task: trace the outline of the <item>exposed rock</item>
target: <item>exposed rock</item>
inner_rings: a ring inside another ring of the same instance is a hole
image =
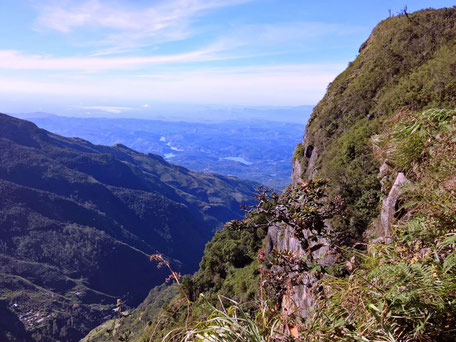
[[[314,167],[318,158],[318,153],[317,148],[310,140],[309,136],[306,132],[303,138],[302,144],[305,148],[305,152],[303,160],[299,160],[297,159],[293,160],[292,183],[293,186],[297,185],[301,181],[307,181],[313,178],[318,170]]]
[[[318,156],[318,148],[314,146],[311,156],[308,160],[306,169],[303,174],[304,178],[305,179],[302,179],[307,181],[313,179],[316,174],[319,170],[315,167]]]
[[[385,162],[381,165],[380,170],[380,176],[383,177],[390,175],[393,171],[393,169],[389,164],[387,160],[385,160]]]
[[[299,285],[293,286],[289,289],[287,294],[282,298],[282,310],[285,315],[298,312],[303,317],[308,316],[310,308],[312,307],[316,299],[312,289],[318,279],[316,274],[305,273],[301,279]],[[276,224],[268,228],[266,251],[269,255],[273,250],[286,251],[295,254],[296,258],[302,258],[305,254],[300,242],[295,236],[293,227],[286,224]],[[317,240],[316,244],[321,244],[323,245],[312,253],[313,260],[317,260],[317,264],[321,266],[328,266],[334,263],[334,255],[329,253],[330,247],[328,241],[322,237]],[[307,237],[312,233],[306,230],[303,234]]]
[[[301,161],[297,159],[293,159],[292,164],[293,167],[292,172],[292,182],[293,186],[297,185],[299,181],[303,180],[301,178],[301,177],[303,170],[302,166],[302,161]]]
[[[395,215],[398,209],[398,203],[400,195],[403,193],[403,186],[410,183],[403,173],[398,173],[393,185],[387,197],[383,199],[380,221],[383,230],[382,235],[385,239],[386,243],[391,237],[391,226],[395,218]]]
[[[267,249],[266,251],[268,255],[274,249],[282,251],[287,251],[302,256],[304,252],[298,239],[294,235],[294,230],[291,226],[284,224],[276,224],[269,227],[267,237]]]
[[[309,313],[309,310],[313,305],[315,301],[315,297],[312,293],[312,284],[316,282],[317,278],[313,275],[309,275],[303,278],[303,285],[294,286],[289,294],[283,297],[282,304],[282,310],[283,314],[287,316],[297,312],[303,317],[307,317]]]

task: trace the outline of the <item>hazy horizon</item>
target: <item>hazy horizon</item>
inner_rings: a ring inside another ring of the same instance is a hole
[[[291,106],[244,106],[214,105],[210,104],[206,105],[182,104],[160,104],[160,105],[144,107],[115,107],[117,106],[70,107],[59,109],[57,107],[53,110],[47,111],[8,111],[4,113],[10,115],[23,119],[38,118],[53,116],[76,118],[95,118],[118,119],[135,119],[169,121],[204,122],[213,123],[231,121],[254,121],[258,120],[267,121],[275,121],[279,122],[305,124],[314,106],[313,105]]]
[[[193,108],[209,103],[219,106],[291,106],[314,105],[322,98],[328,85],[357,55],[359,46],[367,39],[373,27],[380,21],[401,11],[405,5],[402,0],[340,2],[336,1],[315,2],[267,0],[189,0],[145,1],[119,0],[115,1],[97,0],[66,1],[48,0],[37,1],[23,0],[19,1],[2,1],[0,5],[0,85],[0,112],[18,113],[43,111],[62,115],[79,111],[80,115],[121,114],[143,112],[147,109],[185,104]],[[407,6],[409,12],[429,7],[454,6],[451,1],[443,0],[433,1],[417,0]]]

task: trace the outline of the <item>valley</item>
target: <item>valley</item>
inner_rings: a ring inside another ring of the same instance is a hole
[[[59,1],[2,2],[0,18],[0,70],[0,122],[0,342],[455,342],[456,327],[456,5],[446,0],[434,0],[440,9],[429,8],[425,0],[398,9],[396,1],[368,2],[334,2],[224,0],[108,1],[103,0]]]
[[[231,177],[199,173],[168,163],[158,155],[140,153],[119,144],[112,147],[95,145],[79,138],[65,138],[39,128],[30,122],[0,114],[0,313],[3,318],[0,324],[0,340],[49,341],[76,340],[82,337],[93,327],[112,316],[112,308],[118,298],[131,307],[139,304],[153,286],[161,284],[168,274],[148,260],[152,253],[163,254],[179,272],[186,274],[196,270],[203,254],[204,245],[227,220],[242,217],[241,204],[252,202],[254,189],[260,184]]]
[[[186,167],[192,170],[204,172],[212,172],[254,181],[278,190],[282,189],[290,183],[292,149],[300,141],[309,112],[304,110],[301,117],[302,124],[262,120],[230,121],[206,124],[195,122],[147,120],[142,119],[80,118],[40,114],[30,117],[29,120],[48,130],[67,137],[79,137],[97,144],[107,145],[122,144],[140,152],[162,155],[168,162]],[[280,119],[279,112],[276,119]]]

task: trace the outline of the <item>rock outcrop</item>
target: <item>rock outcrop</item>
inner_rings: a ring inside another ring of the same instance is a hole
[[[456,8],[448,8],[439,10],[424,10],[412,14],[395,16],[381,22],[361,47],[359,56],[329,85],[327,93],[314,109],[302,141],[297,147],[293,161],[292,185],[296,186],[302,181],[307,182],[315,177],[331,179],[334,193],[343,195],[350,212],[335,229],[344,229],[352,234],[348,239],[352,244],[362,240],[366,231],[376,217],[380,216],[378,235],[384,237],[384,242],[391,234],[391,225],[401,214],[398,210],[402,188],[408,182],[404,174],[398,174],[396,178],[391,174],[387,185],[394,183],[384,199],[380,215],[378,209],[381,198],[382,186],[377,177],[380,165],[372,152],[370,139],[387,119],[403,108],[421,110],[431,105],[452,108],[456,107],[456,85],[447,78],[449,73],[454,74],[451,63],[456,57],[453,47],[456,40]],[[271,246],[300,255],[301,251],[296,245],[289,227],[270,227]],[[310,293],[297,285],[289,299],[307,308],[311,302]],[[382,168],[382,172],[391,172],[386,164]]]
[[[311,136],[306,132],[304,135],[303,141],[300,145],[304,152],[299,158],[295,157],[292,162],[293,166],[292,175],[292,185],[295,186],[301,181],[307,181],[311,179],[315,176],[318,171],[316,167],[316,162],[318,158],[318,150],[319,148],[312,143]]]
[[[399,218],[400,204],[400,197],[403,192],[405,186],[411,183],[405,176],[402,172],[398,173],[392,186],[389,192],[388,196],[384,197],[382,201],[382,205],[380,217],[380,221],[382,228],[381,236],[385,239],[385,242],[391,242],[392,231],[391,227],[395,219]]]
[[[308,316],[310,310],[315,303],[314,288],[314,284],[318,278],[317,273],[312,273],[306,272],[303,276],[299,278],[298,283],[288,289],[282,300],[282,311],[287,315],[294,313],[298,313],[303,317]],[[267,238],[266,253],[269,254],[274,250],[285,252],[292,253],[296,259],[301,259],[306,255],[306,251],[302,248],[301,243],[295,236],[295,229],[291,226],[287,224],[276,224],[269,227]],[[312,258],[316,263],[322,267],[331,265],[334,261],[334,255],[330,253],[330,243],[326,238],[320,237],[316,240],[315,245],[321,245],[321,247],[312,252]],[[303,235],[307,238],[312,234],[309,230],[305,230]],[[271,271],[280,271],[274,269]]]

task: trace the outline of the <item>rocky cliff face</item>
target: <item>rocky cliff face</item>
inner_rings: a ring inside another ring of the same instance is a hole
[[[387,175],[393,179],[388,189],[382,189],[381,182],[388,172],[388,166],[382,165],[373,156],[371,137],[380,131],[388,118],[402,109],[419,110],[434,106],[455,108],[456,104],[456,83],[449,78],[455,76],[456,50],[456,8],[436,10],[427,10],[390,18],[380,23],[361,47],[359,56],[330,85],[325,96],[315,108],[307,126],[303,141],[297,146],[293,160],[292,186],[317,178],[330,178],[332,184],[331,193],[341,195],[349,207],[348,213],[343,220],[326,221],[330,229],[341,233],[342,239],[336,242],[351,245],[357,242],[365,241],[368,228],[374,224],[382,241],[390,241],[392,223],[397,216],[398,204],[402,186],[409,182],[404,174],[395,172]],[[283,311],[288,312],[298,309],[304,316],[315,300],[310,290],[316,277],[309,275],[284,298]],[[292,226],[271,226],[268,233],[269,250],[277,249],[296,254],[298,258],[304,255],[292,232]],[[326,256],[332,242],[321,238],[325,246],[315,252],[323,256],[318,262],[323,265],[332,263],[332,258]],[[377,208],[382,203],[380,212]]]
[[[198,294],[214,295],[222,294],[248,305],[254,304],[252,311],[263,309],[264,299],[273,304],[271,312],[274,319],[280,306],[283,325],[275,331],[282,339],[282,332],[291,340],[320,341],[379,340],[412,341],[454,341],[454,331],[447,328],[456,324],[456,253],[455,249],[456,219],[454,211],[456,203],[456,179],[454,175],[456,148],[454,136],[456,127],[456,98],[456,9],[422,11],[390,18],[380,23],[360,49],[360,55],[329,87],[326,95],[316,108],[308,124],[302,143],[297,146],[294,154],[293,186],[286,188],[282,194],[260,194],[257,204],[242,221],[233,221],[209,244],[199,272],[189,282],[189,287],[199,286]],[[413,213],[401,210],[404,190],[410,186],[415,188],[406,194],[419,202]],[[266,229],[267,233],[266,252],[260,247]],[[162,341],[149,332],[145,340]],[[255,293],[268,294],[259,298],[260,305],[255,302]],[[181,311],[181,327],[185,318],[185,312]],[[214,296],[214,305],[220,301]],[[292,317],[296,312],[302,317]],[[216,286],[218,292],[210,292]],[[319,304],[317,311],[311,309]],[[249,296],[240,297],[249,291]]]
[[[307,272],[303,276],[299,283],[287,289],[287,291],[282,300],[282,310],[285,315],[290,315],[298,313],[303,317],[307,317],[311,308],[315,302],[315,291],[314,284],[319,278],[317,273],[311,274]],[[267,243],[267,248],[266,253],[269,254],[274,250],[281,252],[294,254],[296,258],[301,258],[307,253],[302,247],[301,241],[296,238],[296,232],[293,226],[285,224],[276,224],[268,228]],[[322,267],[329,266],[334,262],[334,256],[330,250],[330,241],[323,237],[319,237],[315,240],[315,244],[321,244],[322,247],[312,252],[312,259],[317,260],[317,264]],[[306,238],[311,234],[311,230],[305,230],[304,234]]]

